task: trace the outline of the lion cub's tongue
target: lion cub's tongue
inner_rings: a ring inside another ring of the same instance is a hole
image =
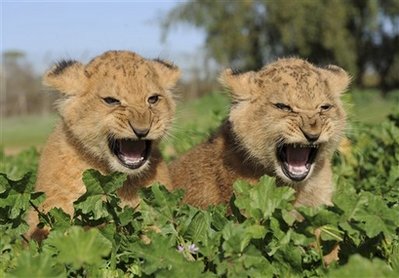
[[[293,169],[291,170],[296,170],[295,172],[299,171],[303,171],[306,170],[306,164],[308,160],[310,153],[310,148],[308,147],[296,147],[293,145],[288,145],[286,151],[286,157],[288,165]]]
[[[143,159],[144,159],[146,147],[146,142],[141,140],[137,141],[124,139],[120,141],[119,147],[119,151],[123,156],[127,163],[135,163]]]

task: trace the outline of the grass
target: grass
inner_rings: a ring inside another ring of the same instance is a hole
[[[214,92],[202,98],[184,103],[180,103],[178,107],[175,124],[172,131],[172,135],[164,146],[167,159],[172,158],[177,155],[184,152],[194,144],[198,143],[219,125],[228,112],[229,99],[226,93],[218,92]],[[0,147],[4,148],[6,153],[14,153],[32,146],[39,147],[43,145],[47,137],[53,128],[58,118],[55,114],[47,116],[27,116],[7,118],[1,119],[1,126]],[[347,93],[344,97],[348,105],[348,111],[350,122],[359,122],[373,124],[378,124],[389,114],[399,107],[399,89],[393,92],[385,99],[380,96],[377,91],[369,90],[354,90],[353,92]]]
[[[36,115],[31,115],[29,116],[23,116],[7,118],[2,118],[0,126],[1,131],[0,142],[0,146],[8,153],[13,153],[32,146],[38,147],[44,144],[47,137],[54,127],[58,117],[55,115],[40,116]]]

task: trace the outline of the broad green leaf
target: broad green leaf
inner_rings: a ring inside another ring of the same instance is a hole
[[[217,267],[217,271],[218,277],[238,277],[236,278],[245,277],[272,277],[273,269],[271,265],[265,257],[254,246],[250,245],[244,252],[239,254],[235,254],[231,256],[226,257]]]
[[[354,219],[360,222],[365,223],[361,225],[365,231],[368,237],[372,238],[376,236],[382,232],[387,239],[391,240],[396,231],[399,226],[399,210],[394,208],[388,208],[381,197],[368,192],[363,192],[362,196],[364,196],[368,201],[363,210],[358,211],[354,216]]]
[[[62,209],[58,208],[53,208],[48,212],[48,216],[52,219],[52,225],[53,229],[59,229],[57,228],[65,229],[71,226],[71,216],[63,211]]]
[[[58,233],[52,232],[49,237],[45,242],[45,244],[53,246],[59,252],[56,259],[60,263],[71,264],[74,269],[78,269],[86,265],[92,265],[101,266],[103,263],[102,258],[110,254],[112,246],[111,242],[104,237],[97,229],[93,228],[86,231],[81,227],[73,226],[64,233]]]
[[[16,218],[21,216],[30,206],[29,202],[31,198],[31,194],[33,190],[35,180],[35,176],[31,173],[27,173],[24,177],[19,180],[15,181],[8,179],[4,174],[0,174],[2,177],[0,181],[6,189],[3,193],[0,194],[0,208],[7,208],[7,216],[12,219],[16,219]]]
[[[116,172],[110,175],[103,176],[100,172],[90,169],[84,172],[82,178],[87,190],[86,195],[93,195],[105,193],[113,193],[122,186],[128,175],[121,173]]]
[[[253,224],[247,221],[242,224],[234,224],[230,222],[226,225],[222,232],[224,240],[223,245],[224,251],[225,249],[226,254],[230,255],[230,254],[243,252],[244,249],[248,246],[249,242],[253,239],[260,239],[264,237],[266,232],[265,227],[257,224]]]
[[[398,272],[395,273],[386,263],[379,259],[375,259],[371,261],[358,255],[354,255],[350,257],[350,258],[347,264],[342,266],[339,268],[332,269],[328,274],[328,277],[334,278],[351,277],[369,277],[394,278],[398,277]]]
[[[168,238],[158,234],[153,234],[149,237],[151,238],[151,243],[146,245],[141,241],[137,241],[129,245],[129,249],[134,251],[134,256],[142,260],[141,269],[142,272],[148,275],[154,275],[157,277],[202,277],[203,266],[200,261],[188,262],[183,255],[184,254],[179,253],[174,243],[169,240]]]
[[[236,196],[235,204],[246,217],[252,217],[258,221],[262,221],[267,219],[272,215],[276,208],[289,208],[289,202],[293,200],[294,196],[294,189],[287,187],[276,187],[275,183],[275,179],[267,176],[265,176],[260,179],[259,183],[255,185],[251,185],[244,181],[236,181],[233,186]]]
[[[183,196],[183,190],[176,190],[173,192],[168,191],[165,186],[156,183],[151,186],[146,188],[141,189],[139,193],[143,201],[155,207],[160,207],[166,209],[177,206],[180,202]],[[171,213],[171,210],[166,212]]]
[[[118,215],[120,223],[122,226],[126,226],[127,224],[132,222],[134,219],[134,209],[130,207],[126,206],[121,210],[123,211],[119,214]]]
[[[206,241],[208,231],[210,228],[210,220],[205,213],[200,212],[196,214],[196,215],[192,220],[192,221],[187,231],[187,233],[193,242]]]
[[[92,213],[94,220],[109,216],[109,212],[105,206],[104,202],[109,199],[109,197],[116,194],[116,190],[121,187],[126,179],[126,174],[118,173],[114,173],[108,176],[104,176],[96,170],[91,169],[87,170],[83,173],[83,180],[86,187],[86,192],[78,200],[74,202],[75,211],[80,211],[84,214]]]
[[[26,251],[19,256],[16,267],[10,273],[9,277],[65,277],[66,275],[65,268],[60,264],[56,263],[54,259],[48,254],[40,254],[32,255],[30,252]]]

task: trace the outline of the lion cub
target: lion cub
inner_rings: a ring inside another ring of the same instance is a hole
[[[137,192],[140,187],[147,186],[156,181],[170,187],[170,180],[167,167],[161,157],[158,147],[160,139],[165,136],[171,126],[175,111],[175,101],[170,89],[175,85],[180,75],[179,69],[172,64],[161,60],[147,60],[132,52],[126,51],[108,51],[92,60],[86,65],[76,61],[61,61],[44,74],[44,83],[60,92],[63,96],[57,106],[61,119],[45,145],[40,160],[36,185],[36,191],[46,192],[46,199],[39,209],[46,212],[54,207],[59,207],[69,214],[73,215],[73,202],[85,193],[86,189],[82,181],[82,173],[87,169],[97,169],[105,175],[115,171],[128,173],[128,179],[118,193],[124,204],[134,206],[138,204]],[[41,240],[49,231],[36,228],[38,221],[37,213],[32,210],[29,215],[28,220],[30,227],[29,235],[33,238]]]
[[[232,195],[232,185],[236,179],[242,179],[254,184],[263,175],[275,176],[278,184],[291,186],[297,191],[295,205],[317,206],[323,204],[330,205],[333,190],[331,164],[331,159],[344,132],[346,117],[340,98],[341,93],[345,91],[350,82],[350,77],[343,69],[331,65],[324,68],[317,67],[301,59],[280,59],[264,67],[257,72],[236,73],[231,70],[224,71],[219,80],[231,91],[232,103],[228,118],[221,126],[215,135],[175,161],[169,166],[174,188],[184,188],[186,193],[184,201],[195,206],[205,208],[212,204],[227,203]]]

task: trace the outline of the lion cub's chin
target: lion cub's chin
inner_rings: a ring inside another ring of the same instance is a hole
[[[139,168],[133,169],[127,167],[123,165],[119,162],[117,158],[113,158],[110,162],[110,168],[112,171],[124,173],[132,176],[136,176],[138,177],[145,173],[145,171],[149,168],[150,164],[149,160],[145,161]]]

